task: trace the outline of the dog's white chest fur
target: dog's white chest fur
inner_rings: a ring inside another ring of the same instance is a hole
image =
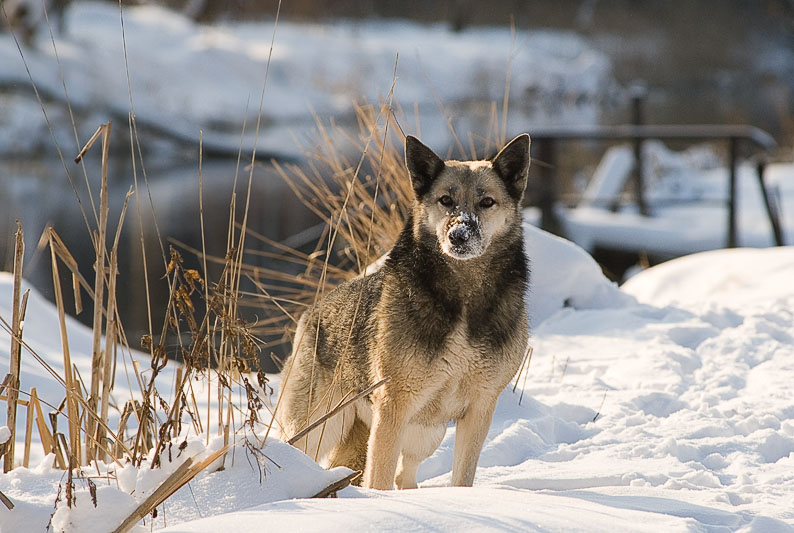
[[[484,378],[482,368],[481,354],[473,348],[467,337],[465,321],[461,321],[447,338],[446,342],[441,352],[435,356],[428,369],[429,377],[424,380],[425,391],[416,391],[423,399],[423,405],[414,418],[414,422],[428,425],[443,424],[461,417],[465,412],[471,400],[472,381]]]

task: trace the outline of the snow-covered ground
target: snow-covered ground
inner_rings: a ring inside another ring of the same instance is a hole
[[[385,493],[355,488],[341,490],[339,499],[303,499],[344,474],[344,470],[324,472],[296,450],[271,439],[259,460],[240,446],[224,471],[207,470],[167,502],[152,525],[173,532],[235,532],[266,527],[292,530],[579,531],[794,531],[794,414],[790,385],[794,376],[794,248],[744,249],[708,252],[678,259],[638,274],[619,289],[602,277],[595,262],[579,247],[526,226],[528,255],[533,259],[533,284],[528,303],[533,319],[533,357],[527,374],[502,394],[480,461],[474,489],[449,488],[455,428],[451,426],[439,450],[419,467],[419,490]],[[94,510],[86,486],[79,483],[76,511],[67,512],[61,500],[53,523],[70,531],[110,531],[165,473],[127,466],[118,472],[119,482],[98,480],[98,507]],[[11,512],[0,506],[0,531],[38,531],[47,524],[63,474],[38,454],[30,469],[20,468],[0,477],[0,490],[18,505]],[[58,342],[52,310],[34,293],[24,335],[34,348],[44,350]],[[77,368],[85,368],[90,346],[85,328],[70,322]],[[27,362],[23,366],[23,389],[36,385],[57,397],[59,392]],[[193,453],[200,457],[219,445],[215,438],[206,449],[202,438],[193,438],[177,463]],[[10,280],[0,275],[0,315],[9,317]],[[0,369],[8,363],[8,336],[0,332]],[[57,366],[59,357],[56,349],[46,355]],[[127,394],[120,379],[115,394]]]

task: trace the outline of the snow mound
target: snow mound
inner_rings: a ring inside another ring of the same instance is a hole
[[[552,493],[530,493],[503,487],[477,487],[473,488],[431,488],[395,493],[366,493],[371,498],[350,498],[291,501],[265,505],[244,511],[179,525],[165,529],[162,533],[234,533],[260,530],[265,523],[272,531],[353,531],[361,529],[368,531],[441,531],[606,532],[623,531],[646,532],[679,532],[696,531],[689,519],[656,512],[625,510],[610,502],[589,501],[585,493],[579,498],[570,498]]]
[[[656,305],[667,305],[692,306],[706,301],[733,308],[762,303],[766,305],[788,293],[783,289],[791,286],[794,272],[794,247],[776,247],[764,249],[731,249],[710,251],[683,257],[660,264],[638,274],[625,282],[622,287],[623,291],[644,302],[652,302]]]
[[[574,243],[546,232],[526,222],[524,226],[525,249],[530,261],[530,288],[527,298],[527,308],[531,325],[536,326],[564,307],[570,307],[576,309],[600,309],[630,305],[636,303],[633,297],[622,292],[615,283],[608,280],[603,274],[599,265],[587,252]]]
[[[52,468],[54,455],[47,456],[33,469],[19,467],[0,477],[0,490],[18,505],[12,511],[0,510],[0,531],[45,531],[49,520],[54,531],[80,532],[113,530],[171,474],[191,456],[197,462],[222,446],[222,438],[215,436],[206,447],[202,438],[192,437],[183,451],[177,452],[175,442],[171,463],[166,459],[160,468],[150,469],[148,459],[139,469],[129,464],[122,466],[101,464],[99,473],[92,467],[84,468],[86,476],[94,478],[97,490],[94,504],[87,481],[81,478],[75,478],[75,502],[70,510],[62,496],[56,503],[56,495],[65,482],[65,472]],[[222,470],[219,460],[170,497],[150,525],[159,529],[170,523],[180,523],[211,515],[220,515],[267,503],[294,498],[308,498],[350,473],[347,468],[323,469],[299,450],[275,439],[269,439],[260,452],[254,454],[249,447],[239,444],[228,453]],[[114,474],[118,482],[107,477],[108,472]],[[146,526],[139,531],[149,531],[149,518]]]

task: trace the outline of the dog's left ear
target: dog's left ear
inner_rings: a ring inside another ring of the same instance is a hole
[[[405,157],[406,163],[412,182],[413,188],[417,197],[420,198],[429,190],[432,183],[445,167],[443,160],[436,155],[432,150],[423,144],[415,137],[408,135],[405,141]]]
[[[492,165],[494,169],[504,182],[511,197],[520,201],[527,183],[527,179],[530,161],[530,138],[528,134],[521,134],[508,143],[492,160]]]

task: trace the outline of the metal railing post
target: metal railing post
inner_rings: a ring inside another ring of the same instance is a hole
[[[636,204],[641,215],[647,216],[648,212],[644,192],[644,170],[643,145],[643,140],[640,136],[633,138],[633,143],[635,166],[633,175],[634,181],[634,193]],[[643,86],[637,86],[632,89],[631,101],[632,109],[631,122],[633,126],[642,126],[644,123],[644,104],[646,92]]]
[[[777,246],[783,246],[784,242],[781,225],[777,208],[773,203],[765,184],[764,175],[766,164],[763,160],[757,164],[757,176],[763,200],[775,241]]]
[[[729,210],[728,217],[728,229],[727,248],[735,248],[737,245],[737,170],[738,160],[738,138],[734,137],[729,137],[729,197],[728,206]]]

